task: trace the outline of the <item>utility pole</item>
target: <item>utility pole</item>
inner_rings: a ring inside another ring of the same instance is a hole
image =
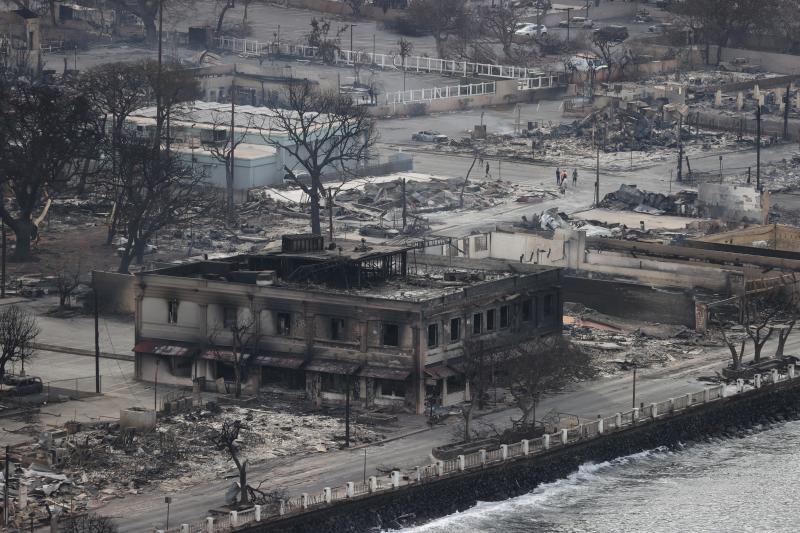
[[[329,186],[327,193],[328,192],[329,229],[329,240],[332,244],[334,242],[333,221],[333,207],[332,192]]]
[[[0,220],[0,226],[2,234],[2,270],[1,274],[2,278],[0,281],[0,298],[6,298],[6,248],[7,244],[6,233],[6,226],[4,221]]]
[[[677,171],[677,181],[682,183],[682,178],[683,154],[682,129],[682,116],[679,116],[678,131],[678,141],[679,149]]]
[[[761,155],[761,107],[759,102],[757,100],[756,119],[757,124],[756,141],[756,154],[757,158],[756,165],[756,187],[759,192],[761,190],[760,177]]]
[[[599,194],[600,172],[600,163],[599,159],[600,155],[600,145],[598,141],[597,145],[596,158],[596,170],[595,193],[595,199],[594,203],[595,207],[599,206]]]
[[[636,377],[637,367],[634,363],[633,370],[633,385],[632,390],[633,388],[632,403],[632,408],[636,408]]]
[[[99,331],[99,300],[96,282],[95,279],[95,272],[92,270],[92,288],[94,304],[94,333],[95,355],[95,377],[96,393],[100,395],[101,389],[100,366],[100,354]]]
[[[402,227],[405,231],[407,224],[407,208],[406,185],[406,180],[404,177],[402,180],[402,196],[403,200],[402,209]]]
[[[788,140],[788,125],[790,102],[790,94],[791,84],[788,84],[784,96],[784,105],[783,138],[784,140]]]
[[[4,503],[3,522],[4,526],[8,526],[10,515],[9,517],[10,485],[10,446],[6,444],[5,450],[4,473]]]
[[[350,447],[350,414],[351,408],[350,403],[351,391],[352,383],[351,376],[348,375],[347,380],[346,396],[345,417],[345,447],[348,448]]]
[[[351,23],[350,28],[350,47],[351,59],[353,64],[354,78],[357,77],[356,58],[355,52],[353,46],[353,29],[355,25]],[[354,86],[355,84],[355,78],[354,80]]]
[[[227,214],[229,222],[233,220],[234,206],[233,190],[235,190],[235,147],[236,145],[235,138],[235,66],[234,64],[234,76],[232,77],[230,93],[231,105],[230,128],[230,148],[228,160],[231,184],[230,199],[230,205],[227,207],[231,210]]]
[[[590,1],[592,0],[586,0],[585,3],[585,16],[588,20],[589,19]]]
[[[570,35],[571,13],[571,11],[574,9],[570,7],[571,8],[566,8],[567,14],[567,34],[566,41],[567,45],[569,43]]]

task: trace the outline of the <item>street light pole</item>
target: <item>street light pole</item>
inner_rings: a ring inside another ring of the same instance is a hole
[[[632,408],[636,408],[636,383],[637,367],[634,363],[633,370],[633,377],[632,398]]]
[[[166,527],[166,531],[170,530],[169,529],[169,525],[170,505],[173,499],[169,496],[166,496],[164,500],[167,506]]]

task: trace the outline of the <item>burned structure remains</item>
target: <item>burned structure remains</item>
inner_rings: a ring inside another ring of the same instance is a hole
[[[280,249],[260,255],[246,255],[169,267],[137,274],[135,331],[136,377],[141,380],[219,390],[231,387],[237,363],[245,368],[239,378],[247,395],[267,387],[304,395],[315,406],[345,402],[348,395],[359,406],[404,408],[417,413],[424,412],[426,401],[449,406],[469,399],[469,385],[463,374],[464,341],[478,336],[492,345],[560,333],[562,323],[561,269],[545,266],[523,273],[429,266],[416,263],[417,252],[437,243],[423,242],[400,247],[350,241],[327,245],[319,235],[285,235]]]

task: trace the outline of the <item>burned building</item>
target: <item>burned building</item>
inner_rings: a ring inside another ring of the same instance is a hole
[[[322,237],[310,235],[284,236],[280,250],[259,255],[246,255],[174,266],[137,274],[135,369],[137,379],[217,390],[229,389],[235,374],[234,361],[247,361],[240,381],[250,395],[260,388],[293,390],[316,406],[344,402],[349,388],[352,401],[364,407],[397,407],[423,413],[427,399],[447,406],[469,398],[469,387],[461,371],[466,340],[477,338],[496,343],[560,333],[562,322],[561,269],[544,266],[532,272],[474,270],[417,264],[415,258],[429,242],[400,247],[345,241],[326,246]]]

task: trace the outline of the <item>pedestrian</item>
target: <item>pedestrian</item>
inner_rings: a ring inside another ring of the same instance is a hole
[[[563,169],[561,179],[562,185],[565,189],[566,188],[567,178],[567,171]]]
[[[572,178],[572,182],[573,186],[576,186],[578,177],[578,173],[577,169],[573,169]]]
[[[557,166],[556,171],[556,182],[557,186],[560,185],[561,173],[560,167],[559,169]]]
[[[485,170],[485,174],[486,178],[488,178],[490,174],[490,165],[488,161],[487,160]]]

